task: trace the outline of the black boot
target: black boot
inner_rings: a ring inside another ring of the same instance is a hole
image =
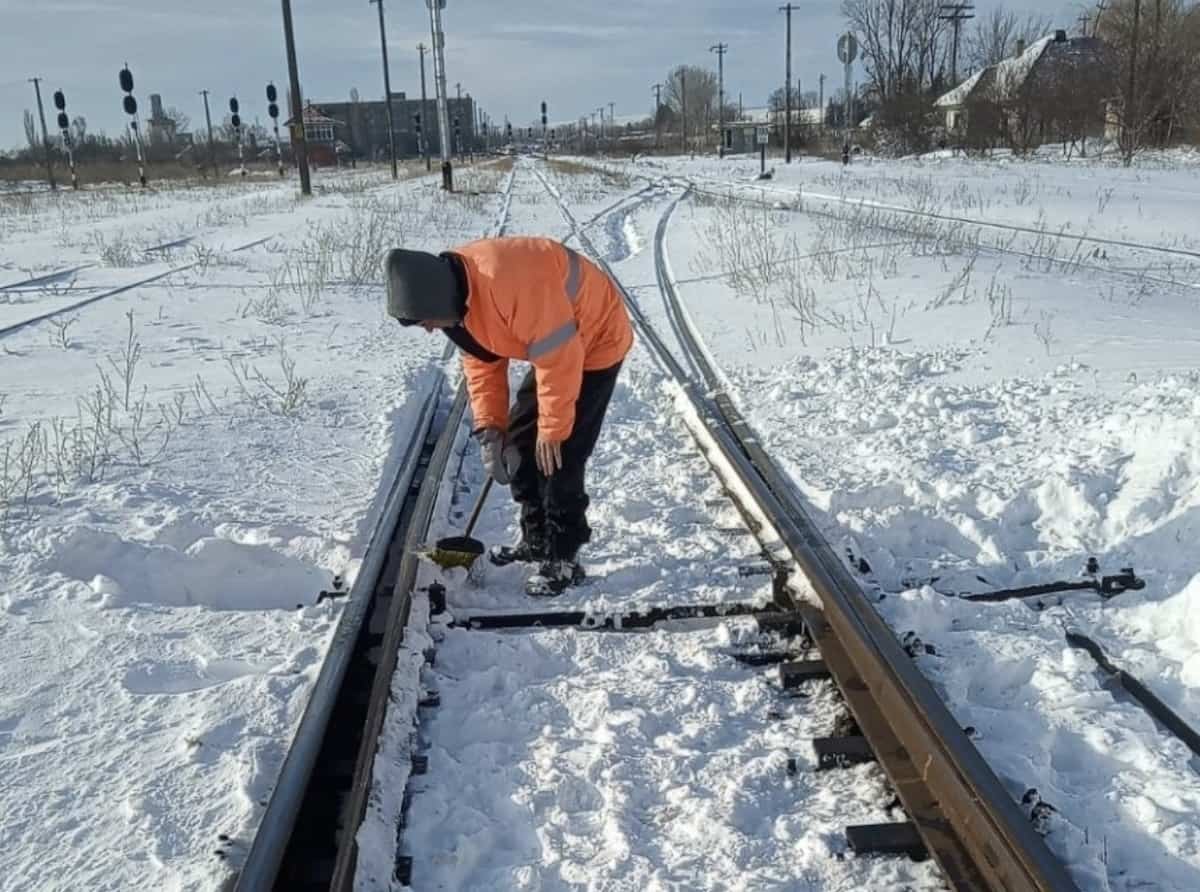
[[[489,550],[488,557],[492,564],[498,566],[506,566],[515,562],[532,563],[537,561],[541,558],[533,545],[524,540],[513,546],[494,546]]]
[[[541,563],[537,572],[526,581],[526,594],[535,597],[550,597],[559,595],[568,587],[579,584],[586,578],[583,568],[575,559],[570,560],[548,560]]]

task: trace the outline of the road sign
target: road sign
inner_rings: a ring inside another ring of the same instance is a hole
[[[769,141],[769,128],[765,126],[758,126],[756,129],[756,145],[767,145]]]
[[[854,62],[857,57],[858,49],[858,44],[857,39],[853,33],[847,32],[838,38],[837,47],[838,60],[845,64],[850,64]]]

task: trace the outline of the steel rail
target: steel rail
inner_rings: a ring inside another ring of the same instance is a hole
[[[365,816],[371,790],[375,756],[378,749],[390,699],[389,695],[412,604],[412,593],[420,563],[420,546],[426,539],[439,491],[467,405],[466,382],[461,382],[445,423],[442,428],[411,511],[405,532],[403,554],[395,583],[380,653],[380,659],[371,690],[367,719],[356,761],[350,799],[342,820],[344,837],[338,851],[331,888],[335,892],[352,892],[358,857],[357,830]]]
[[[781,537],[823,609],[812,623],[815,637],[827,636],[840,652],[830,663],[844,695],[919,831],[947,878],[959,889],[1064,891],[1077,889],[1061,863],[1055,859],[924,676],[919,671],[809,517],[789,480],[765,451],[726,393],[703,393],[662,341],[630,294],[621,286],[637,327],[692,404],[698,424],[692,433],[706,436]],[[619,280],[578,227],[558,193],[539,175],[583,246],[620,286]],[[704,366],[709,362],[686,315],[679,307],[683,348],[692,362]],[[666,226],[662,226],[655,246],[660,252]],[[711,367],[705,379],[720,380]],[[672,287],[667,297],[679,304]]]
[[[199,265],[201,261],[193,261],[103,292],[58,308],[8,325],[0,329],[1,338],[48,319],[85,307],[89,305],[143,286],[148,285],[173,275],[193,268]],[[274,236],[267,236],[231,249],[231,253],[242,251],[263,243]]]
[[[373,603],[373,596],[413,480],[419,469],[422,450],[433,426],[440,397],[441,378],[434,381],[422,404],[413,435],[393,477],[338,624],[250,848],[233,887],[236,892],[261,892],[273,888],[337,699],[363,625]]]
[[[411,607],[411,595],[419,565],[418,546],[424,541],[445,470],[467,402],[465,384],[461,382],[443,421],[437,422],[445,376],[438,375],[423,405],[419,419],[379,517],[341,619],[246,860],[236,878],[232,892],[264,892],[277,887],[299,813],[359,636],[375,602],[374,597],[399,536],[403,541],[396,581],[391,585],[382,643],[368,698],[367,715],[356,756],[349,795],[340,816],[340,838],[332,870],[331,889],[350,891],[353,886],[358,854],[356,836],[367,809],[376,754],[389,702],[389,692]],[[501,209],[488,234],[502,234],[508,221],[514,171],[509,171],[503,185]],[[427,462],[421,465],[436,424],[437,438]],[[418,491],[411,491],[418,473],[423,473]],[[451,344],[442,359],[451,357]]]
[[[662,185],[690,186],[694,193],[773,206],[764,196],[769,192],[791,202],[811,198],[885,211],[984,227],[990,227],[1079,244],[1086,242],[1186,257],[1193,260],[1200,260],[1200,251],[1079,234],[1020,226],[938,214],[904,206],[838,196],[825,193],[812,193],[752,182],[731,181],[695,175],[690,176],[663,174],[656,177],[636,171],[627,171],[620,167],[611,168],[593,163],[595,169],[609,173],[623,172],[627,175]],[[1115,275],[1177,287],[1192,289],[1200,288],[1200,283],[1153,275],[1149,271],[1097,265],[1069,257],[1050,257],[998,245],[978,243],[980,249],[1103,274]],[[892,225],[872,224],[873,228],[888,232],[921,236],[916,230]],[[840,218],[833,211],[806,208],[804,212],[836,219]],[[705,183],[711,188],[724,187],[729,191],[721,192],[703,188]],[[762,196],[747,194],[758,191]]]

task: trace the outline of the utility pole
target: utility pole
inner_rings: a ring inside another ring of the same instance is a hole
[[[439,131],[442,167],[442,186],[445,191],[453,192],[453,170],[450,158],[450,133],[447,104],[448,104],[444,52],[445,39],[441,19],[442,0],[427,0],[430,12],[435,89],[437,98]]]
[[[453,116],[454,124],[454,140],[456,144],[456,153],[461,164],[463,158],[463,142],[461,138],[459,127],[459,123],[462,112],[462,87],[461,82],[456,82],[457,103],[455,112]]]
[[[938,18],[943,21],[948,21],[952,23],[953,32],[952,53],[952,72],[951,76],[952,84],[956,86],[959,82],[957,74],[957,61],[960,33],[962,22],[973,18],[974,4],[958,3],[956,4],[944,4],[940,6],[940,13]]]
[[[214,175],[218,175],[215,153],[215,148],[209,104],[208,100],[209,90],[205,89],[198,92],[203,97],[207,127],[210,162],[214,171]]]
[[[826,78],[825,74],[821,73],[819,76],[819,98],[818,102],[820,109],[820,129],[824,130],[825,115],[824,92],[824,85]]]
[[[43,139],[43,144],[48,182],[51,189],[55,191],[57,187],[53,172],[50,146],[42,101],[40,93],[40,77],[33,77],[28,80],[34,84],[37,103]]]
[[[421,87],[422,152],[425,159],[427,172],[431,171],[431,160],[428,139],[424,134],[428,132],[425,128],[429,127],[431,122],[428,115],[426,85],[425,53],[427,49],[423,43],[418,43],[418,49],[420,57]]]
[[[311,196],[311,185],[303,120],[303,108],[295,46],[290,0],[281,0],[283,15],[291,97],[291,106],[292,124],[290,137],[299,170],[302,195]]]
[[[681,134],[682,150],[683,154],[687,154],[687,115],[686,92],[686,78],[685,71],[682,67],[679,72],[680,78],[681,118]]]
[[[785,152],[785,163],[790,164],[792,159],[791,150],[791,82],[792,78],[791,71],[791,46],[792,42],[791,13],[796,7],[790,2],[778,9],[786,13],[786,54],[785,95],[785,123],[784,130]]]
[[[1130,166],[1136,146],[1137,135],[1135,130],[1137,117],[1136,84],[1136,74],[1138,61],[1140,17],[1141,0],[1134,0],[1130,67],[1128,83],[1128,97],[1123,110],[1124,114],[1124,127],[1125,141],[1124,166]]]
[[[723,73],[723,58],[728,49],[727,45],[719,42],[717,45],[710,47],[710,52],[717,52],[719,63],[719,126],[718,130],[719,136],[719,157],[723,158],[725,151],[724,108]]]
[[[655,93],[655,149],[661,148],[661,129],[660,125],[661,117],[661,93],[662,83],[656,83],[651,86]]]
[[[394,125],[392,93],[390,86],[390,73],[388,60],[384,18],[384,5],[383,0],[369,0],[369,3],[378,4],[378,12],[385,88],[386,118],[388,129],[388,142],[393,180],[398,179],[397,155],[395,141],[395,129]]]

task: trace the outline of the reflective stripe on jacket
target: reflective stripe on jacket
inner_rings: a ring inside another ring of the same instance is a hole
[[[507,428],[509,404],[508,359],[527,360],[534,366],[537,383],[539,436],[552,440],[565,440],[572,432],[583,371],[609,368],[624,359],[633,342],[632,328],[619,289],[602,270],[574,251],[551,239],[518,237],[479,240],[454,249],[466,269],[469,287],[464,328],[487,350],[503,358],[497,362],[486,362],[464,353],[463,363],[477,429],[487,427]]]

